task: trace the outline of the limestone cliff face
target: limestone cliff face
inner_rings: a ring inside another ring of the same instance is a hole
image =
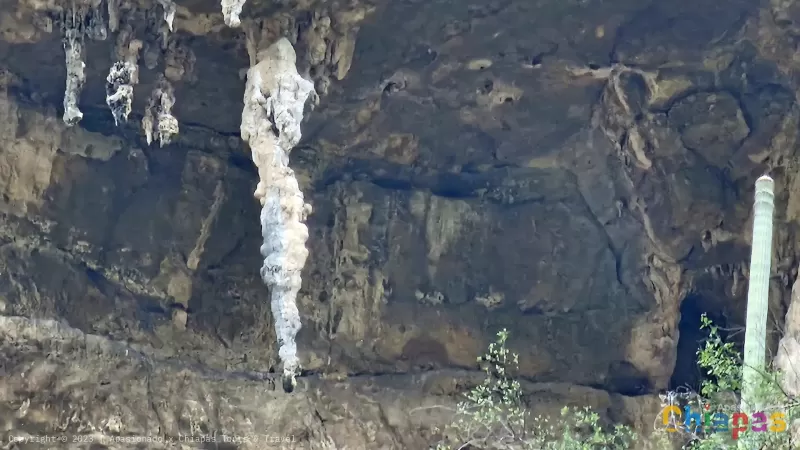
[[[704,310],[725,318],[730,326],[743,323],[752,182],[767,171],[777,183],[773,316],[782,318],[797,271],[799,105],[798,10],[791,2],[699,1],[673,3],[618,0],[608,2],[522,1],[247,2],[238,29],[226,27],[219,2],[179,1],[171,25],[164,20],[164,2],[118,2],[113,15],[99,2],[83,13],[107,27],[84,45],[85,79],[76,105],[84,116],[71,128],[62,121],[67,73],[60,31],[69,10],[47,2],[8,0],[0,3],[0,356],[0,430],[63,430],[89,434],[294,434],[298,442],[281,444],[288,448],[422,448],[433,418],[408,412],[416,405],[446,403],[475,372],[475,360],[498,329],[508,327],[533,406],[543,410],[589,399],[613,418],[649,424],[660,388],[694,379],[691,326],[681,340],[679,323],[689,324]],[[291,163],[314,213],[309,217],[309,255],[298,300],[303,324],[297,343],[303,370],[296,393],[273,392],[277,356],[267,288],[259,280],[259,206],[252,196],[258,177],[238,132],[249,53],[285,35],[297,49],[300,73],[314,81],[320,103],[309,113]],[[113,63],[123,60],[137,63],[136,79],[132,98],[127,121],[118,125],[106,102],[106,80]],[[169,145],[150,145],[140,122],[152,112],[151,94],[168,82],[174,99]]]

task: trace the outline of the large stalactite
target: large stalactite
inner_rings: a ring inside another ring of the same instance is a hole
[[[300,125],[306,100],[314,91],[313,83],[300,77],[296,68],[296,53],[287,38],[281,38],[255,57],[256,64],[248,69],[241,126],[241,137],[249,144],[254,162],[258,169],[260,179],[254,195],[262,204],[261,219],[263,242],[261,252],[264,260],[260,275],[271,290],[271,305],[279,347],[279,355],[283,363],[284,389],[291,392],[295,383],[294,378],[299,366],[295,338],[301,326],[296,300],[301,284],[301,273],[308,255],[306,245],[308,230],[304,222],[312,207],[305,202],[293,170],[288,166],[290,150],[299,142],[301,135]]]

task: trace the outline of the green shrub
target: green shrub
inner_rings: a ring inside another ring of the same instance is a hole
[[[524,402],[520,383],[512,377],[518,366],[518,355],[507,349],[508,332],[504,329],[498,333],[496,341],[489,345],[487,353],[477,360],[482,364],[485,377],[481,384],[471,389],[455,409],[453,421],[442,430],[436,430],[442,437],[433,448],[439,450],[621,450],[634,448],[634,443],[642,443],[646,440],[627,425],[601,426],[599,415],[588,408],[563,408],[559,417],[532,417]],[[662,395],[663,407],[689,405],[694,411],[704,411],[704,405],[712,405],[710,412],[724,412],[730,417],[738,411],[742,381],[742,358],[732,342],[727,342],[720,336],[719,329],[704,315],[701,320],[701,328],[707,330],[708,336],[703,347],[698,350],[698,364],[710,378],[703,381],[699,393],[688,391],[672,392]],[[759,403],[770,406],[785,413],[787,424],[800,416],[794,401],[780,389],[779,373],[767,370],[757,392]],[[706,433],[701,429],[678,436],[685,442],[684,449],[699,450],[738,449],[739,442],[733,440],[730,432]],[[746,443],[745,449],[781,450],[790,448],[791,432],[745,433],[739,438]],[[662,415],[655,418],[656,429],[648,436],[646,447],[653,450],[671,450],[675,448],[675,433],[668,433],[659,426]]]
[[[698,350],[698,365],[711,377],[703,382],[701,389],[702,396],[708,399],[702,401],[713,405],[714,410],[726,413],[730,416],[740,410],[740,397],[742,385],[742,374],[743,360],[733,343],[724,341],[719,333],[719,329],[704,314],[701,318],[701,328],[708,330],[708,336],[703,347]],[[792,398],[785,394],[780,385],[780,372],[768,369],[761,372],[762,376],[755,392],[758,405],[763,405],[769,416],[769,411],[786,413],[786,424],[798,416],[798,410]],[[746,442],[745,449],[791,449],[791,434],[788,430],[780,433],[766,432],[744,432],[739,439]],[[730,433],[693,434],[687,447],[693,450],[715,450],[737,448],[738,442],[733,440]]]
[[[631,448],[636,434],[628,427],[619,424],[608,430],[601,426],[599,415],[587,408],[563,408],[559,418],[531,417],[523,401],[520,383],[512,377],[511,373],[518,368],[518,355],[507,350],[508,332],[504,329],[497,334],[497,340],[489,345],[488,352],[477,360],[482,364],[486,376],[483,382],[468,392],[466,399],[457,405],[453,422],[441,432],[443,438],[434,448],[438,450],[454,449],[509,450],[621,450]]]

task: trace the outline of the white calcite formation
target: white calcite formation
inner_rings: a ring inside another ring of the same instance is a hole
[[[176,118],[172,115],[171,110],[175,102],[174,90],[170,82],[162,75],[159,79],[149,98],[147,106],[142,121],[142,127],[145,134],[146,140],[149,145],[157,138],[161,147],[170,143],[173,137],[179,133],[179,124]]]
[[[71,3],[70,7],[60,10],[61,22],[62,42],[65,53],[66,77],[66,83],[63,104],[64,108],[63,121],[69,126],[75,125],[83,118],[83,114],[79,108],[79,99],[86,80],[84,55],[86,38],[97,40],[106,40],[108,33],[106,22],[101,6],[102,0],[79,0]]]
[[[116,51],[118,60],[111,67],[106,80],[106,101],[114,117],[117,126],[126,121],[131,111],[134,87],[138,82],[138,57],[143,44],[140,40],[132,39],[132,29],[128,26],[118,35],[117,47]]]
[[[125,122],[131,111],[131,107],[133,96],[133,86],[137,77],[137,66],[126,61],[118,61],[112,65],[107,77],[106,90],[106,102],[113,115],[116,126]]]
[[[295,337],[301,326],[296,300],[301,284],[301,273],[308,255],[306,245],[308,230],[304,222],[312,207],[305,202],[293,170],[288,165],[290,152],[301,138],[301,124],[306,100],[314,91],[313,83],[301,77],[296,70],[296,53],[287,38],[282,38],[255,56],[255,65],[248,69],[241,126],[241,136],[249,145],[260,179],[254,194],[262,205],[261,218],[263,241],[261,252],[265,259],[260,274],[271,291],[271,305],[279,347],[279,355],[283,363],[284,387],[288,392],[294,385],[294,378],[299,367]]]
[[[177,8],[175,2],[172,0],[156,0],[164,9],[164,19],[167,24],[170,31],[173,31],[173,23]]]
[[[84,34],[81,26],[75,21],[82,20],[70,16],[71,20],[67,22],[62,41],[65,52],[66,68],[67,74],[65,91],[63,103],[64,108],[63,121],[69,126],[75,125],[82,119],[83,115],[78,106],[80,95],[86,79],[85,70],[85,64],[83,60]]]
[[[226,24],[231,27],[238,27],[240,24],[240,16],[243,7],[245,3],[245,0],[221,0],[221,4],[224,20]]]

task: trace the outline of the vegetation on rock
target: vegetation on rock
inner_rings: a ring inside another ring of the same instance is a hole
[[[694,450],[716,450],[737,448],[740,440],[745,440],[748,449],[791,449],[792,434],[789,429],[778,432],[742,432],[736,441],[730,432],[715,431],[707,424],[702,427],[685,427],[683,418],[669,412],[668,408],[676,406],[683,411],[685,406],[702,413],[724,413],[729,419],[738,410],[742,384],[742,358],[732,342],[725,342],[716,326],[704,314],[701,327],[709,333],[704,346],[698,350],[698,365],[707,375],[699,392],[685,390],[668,392],[662,395],[662,412],[667,411],[667,424],[663,423],[663,413],[654,419],[654,430],[636,430],[623,423],[604,427],[598,414],[589,408],[564,407],[558,417],[532,416],[525,403],[520,383],[512,375],[518,364],[518,356],[507,348],[508,331],[504,329],[498,332],[496,341],[489,345],[487,353],[478,359],[486,375],[482,383],[471,389],[455,408],[452,423],[443,429],[436,429],[438,441],[431,448],[436,450],[467,449],[498,450],[618,450],[638,448],[661,450],[680,448]],[[797,403],[780,389],[778,371],[765,371],[757,391],[759,403],[771,412],[784,412],[786,425],[798,417]],[[667,433],[669,427],[679,429],[679,433]]]
[[[531,415],[524,403],[520,383],[510,375],[518,364],[518,355],[509,351],[506,345],[509,333],[504,329],[497,333],[497,340],[489,345],[487,353],[477,360],[482,364],[486,377],[482,383],[468,392],[466,399],[457,405],[454,419],[449,426],[439,432],[441,439],[433,448],[437,450],[458,449],[588,450],[595,449],[626,449],[631,447],[636,437],[635,432],[629,427],[620,424],[607,431],[600,423],[600,416],[587,407],[579,409],[564,407],[557,419]]]

